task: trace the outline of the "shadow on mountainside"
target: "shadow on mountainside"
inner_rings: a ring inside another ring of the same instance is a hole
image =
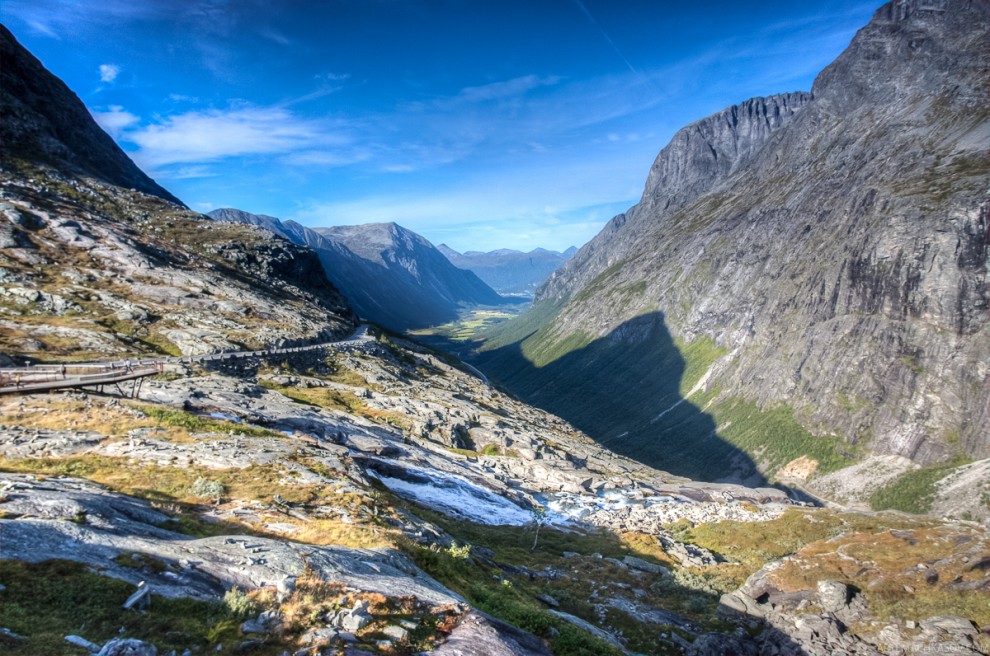
[[[665,324],[663,312],[652,312],[626,321],[608,335],[539,367],[528,359],[522,349],[523,340],[495,350],[479,353],[476,363],[485,373],[529,403],[562,417],[612,451],[674,474],[709,481],[725,478],[731,473],[745,478],[747,484],[759,486],[767,483],[747,454],[718,436],[714,419],[681,395],[682,382],[687,371],[687,365]],[[696,379],[704,372],[693,372]]]

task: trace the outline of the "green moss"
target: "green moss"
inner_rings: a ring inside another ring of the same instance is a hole
[[[465,559],[447,552],[412,547],[413,556],[417,564],[433,577],[466,597],[473,606],[515,626],[533,633],[547,641],[556,656],[619,656],[620,652],[607,643],[580,630],[552,615],[533,599],[530,592],[523,586],[516,586],[498,572],[476,564],[469,558]]]
[[[515,318],[480,332],[478,337],[485,340],[480,351],[491,351],[521,342],[552,323],[553,319],[557,316],[565,304],[567,299],[556,301],[550,301],[534,304],[529,310]]]
[[[720,347],[710,338],[698,338],[689,343],[685,343],[680,340],[675,340],[675,345],[684,360],[685,366],[680,382],[680,395],[685,397],[717,360],[727,353],[727,349]]]
[[[593,338],[590,334],[580,331],[576,331],[559,340],[547,338],[545,334],[538,335],[533,339],[528,340],[523,343],[523,355],[537,367],[545,366],[572,352],[579,350],[592,342]]]
[[[122,566],[138,570],[143,570],[159,574],[169,570],[169,566],[164,562],[157,558],[148,554],[137,552],[125,552],[114,557],[113,560]]]
[[[629,262],[628,260],[622,260],[607,268],[574,296],[573,301],[576,304],[580,304],[603,292],[608,287],[611,285],[612,279],[616,277]]]

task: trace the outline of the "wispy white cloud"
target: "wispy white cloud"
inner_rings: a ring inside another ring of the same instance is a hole
[[[192,166],[183,166],[173,170],[166,171],[161,177],[172,180],[177,180],[212,177],[217,177],[217,173],[209,167],[204,165],[196,165]]]
[[[620,154],[608,159],[592,161],[575,160],[560,164],[551,171],[537,166],[516,170],[493,169],[477,172],[470,180],[430,186],[428,193],[423,193],[413,181],[406,189],[387,194],[371,193],[337,201],[314,200],[297,208],[288,218],[313,226],[320,226],[395,221],[425,236],[435,243],[445,242],[455,248],[474,249],[480,244],[493,244],[492,248],[508,245],[526,249],[538,246],[562,249],[587,241],[611,218],[634,203],[640,193],[648,162],[625,162]],[[603,197],[615,201],[603,204]]]
[[[277,107],[241,107],[225,110],[194,111],[171,116],[159,122],[127,131],[124,138],[140,147],[134,157],[153,169],[172,164],[193,164],[210,162],[231,157],[272,154],[284,154],[310,149],[316,144],[331,146],[347,142],[346,138],[327,132],[326,126],[315,120],[301,118],[286,109]]]
[[[99,73],[101,81],[107,83],[113,82],[116,79],[120,72],[120,67],[115,64],[101,64],[99,67]]]
[[[280,161],[291,166],[302,167],[340,167],[367,161],[371,159],[373,155],[370,149],[363,147],[340,147],[346,145],[342,143],[331,149],[321,150],[306,150],[289,153],[281,157]]]
[[[170,101],[178,103],[192,103],[194,104],[200,102],[199,98],[195,96],[186,95],[182,94],[172,93],[167,97]]]
[[[495,82],[479,86],[472,86],[463,88],[454,99],[470,102],[481,102],[519,97],[535,89],[546,86],[553,86],[563,79],[559,76],[540,76],[531,74],[503,81]]]
[[[120,138],[124,131],[129,127],[139,122],[139,117],[125,110],[122,106],[116,105],[112,105],[105,111],[97,111],[91,112],[94,118],[100,126],[115,138]]]
[[[351,78],[351,74],[347,73],[323,72],[325,73],[316,74],[314,78],[321,82],[328,82],[332,83],[345,81]]]
[[[267,27],[260,29],[259,33],[262,37],[283,46],[288,46],[293,44],[292,40],[277,30]]]
[[[157,1],[137,2],[130,0],[105,0],[95,3],[84,0],[5,0],[3,9],[6,14],[17,17],[40,33],[53,38],[59,38],[62,33],[73,33],[98,25],[114,24],[119,25],[126,21],[166,16],[175,11],[174,7],[169,8],[169,3]]]

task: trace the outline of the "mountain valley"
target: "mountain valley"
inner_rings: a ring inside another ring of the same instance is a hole
[[[397,331],[433,326],[455,320],[462,309],[467,307],[512,305],[514,301],[502,297],[472,273],[455,267],[425,238],[393,223],[311,229],[294,222],[232,209],[212,210],[208,215],[223,222],[243,223],[261,226],[295,243],[309,247],[318,254],[328,277],[363,318]]]
[[[565,261],[519,254],[548,278],[525,313],[511,318],[534,278],[492,278],[457,268],[453,252],[391,222],[320,229],[231,209],[195,213],[141,171],[90,118],[84,103],[1,27],[3,156],[0,165],[0,647],[13,654],[128,656],[435,654],[439,656],[799,655],[978,654],[990,652],[990,403],[987,304],[986,87],[976,74],[990,28],[986,1],[910,0],[885,4],[811,91],[750,100],[684,128],[657,157],[641,201]],[[65,368],[96,368],[114,380],[97,385]],[[55,389],[26,390],[39,375]]]
[[[562,253],[539,248],[526,253],[511,249],[503,249],[487,252],[471,251],[460,253],[448,247],[443,243],[436,248],[456,266],[463,269],[471,270],[500,294],[515,295],[531,297],[536,290],[552,273],[573,256],[578,249],[572,246]]]

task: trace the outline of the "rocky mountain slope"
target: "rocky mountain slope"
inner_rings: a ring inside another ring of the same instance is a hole
[[[105,184],[90,178],[70,177],[54,169],[25,164],[13,170],[5,168],[0,183],[0,326],[0,345],[7,359],[14,356],[37,360],[116,358],[152,353],[179,355],[330,340],[352,331],[356,319],[343,298],[327,280],[316,254],[258,228],[216,223],[156,197]]]
[[[140,170],[98,126],[79,98],[59,79],[49,74],[40,62],[18,43],[6,27],[0,25],[0,57],[4,61],[0,73],[0,117],[0,138],[3,142],[2,157],[6,167],[14,160],[37,161],[96,178],[104,182],[154,195],[180,205],[179,201]]]
[[[0,348],[6,357],[47,360],[122,357],[152,352],[174,355],[333,339],[353,330],[355,316],[324,275],[315,254],[258,228],[213,223],[172,201],[172,196],[147,179],[91,118],[82,103],[57,79],[16,43],[9,32],[3,32],[4,83],[0,90],[5,134],[0,195]]]
[[[987,2],[906,0],[885,4],[839,58],[818,76],[811,91],[750,100],[683,128],[655,159],[640,203],[616,218],[538,291],[535,309],[488,343],[481,367],[529,399],[569,419],[610,448],[686,475],[709,477],[762,475],[802,482],[867,458],[901,456],[891,476],[990,456],[988,284],[987,134],[990,130],[986,81]]]
[[[472,251],[460,253],[442,244],[436,247],[454,266],[472,271],[487,284],[500,294],[510,294],[531,297],[548,276],[570,258],[578,250],[573,246],[562,253],[539,248],[526,253],[511,249],[500,249],[488,252]]]
[[[986,645],[977,628],[990,622],[983,601],[988,587],[986,530],[971,522],[935,522],[899,516],[842,513],[795,505],[778,490],[691,482],[611,454],[557,418],[507,397],[438,354],[406,341],[365,335],[314,351],[211,361],[206,369],[171,364],[166,376],[145,383],[137,399],[79,393],[9,397],[0,403],[0,524],[5,558],[0,561],[0,626],[13,653],[78,653],[63,637],[71,632],[97,644],[123,638],[168,649],[269,654],[317,649],[320,653],[407,653],[527,655],[830,653],[880,654],[890,647],[978,653]],[[155,599],[144,615],[119,608],[130,595],[145,588]]]
[[[458,269],[449,262],[424,238],[393,223],[311,229],[294,222],[228,208],[211,211],[209,216],[222,221],[254,224],[265,227],[297,243],[312,248],[319,256],[328,277],[344,294],[361,317],[397,331],[438,325],[454,320],[463,306],[503,304],[507,302],[471,272]]]

